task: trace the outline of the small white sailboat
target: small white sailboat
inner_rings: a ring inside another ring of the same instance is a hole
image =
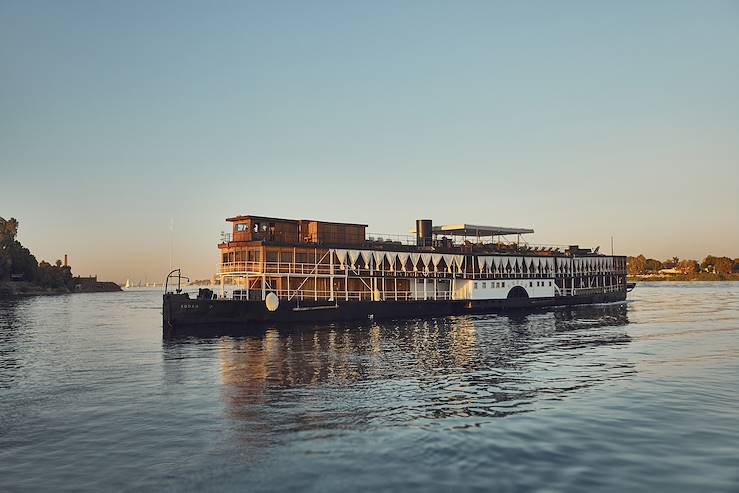
[[[126,288],[130,288],[131,287],[131,283],[130,279],[127,279],[124,287]]]

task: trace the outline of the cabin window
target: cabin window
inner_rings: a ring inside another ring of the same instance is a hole
[[[300,264],[304,264],[309,263],[308,253],[302,252],[296,252],[295,257],[295,262]]]
[[[257,222],[253,223],[253,231],[254,233],[258,233],[259,231],[259,224],[260,223]]]
[[[485,289],[486,289],[486,282],[482,282],[482,288]]]
[[[502,287],[505,287],[505,282],[502,282]]]
[[[475,281],[473,289],[478,289],[478,283],[476,282]]]
[[[533,287],[533,282],[529,282],[529,286],[532,287]],[[538,282],[537,285],[538,287]]]
[[[550,280],[549,282],[549,286],[551,287],[552,286],[552,282]]]
[[[228,261],[228,253],[223,253],[222,258],[222,263],[227,263]]]
[[[248,230],[248,224],[244,223],[239,223],[241,224],[237,224],[236,227],[237,232],[243,232]]]
[[[278,252],[274,251],[268,251],[266,255],[266,258],[267,262],[278,262]]]

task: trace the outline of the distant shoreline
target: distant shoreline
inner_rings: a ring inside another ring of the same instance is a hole
[[[637,282],[653,281],[664,282],[674,281],[675,282],[711,282],[734,281],[739,281],[739,274],[723,274],[701,273],[695,274],[672,274],[664,275],[658,274],[646,275],[628,276],[628,281]]]
[[[0,298],[14,298],[32,296],[45,296],[80,293],[107,292],[121,292],[122,290],[116,283],[102,281],[86,282],[78,284],[79,289],[75,290],[70,290],[64,287],[52,288],[44,288],[33,283],[21,281],[0,281]]]

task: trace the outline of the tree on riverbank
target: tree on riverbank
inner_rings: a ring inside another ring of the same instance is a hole
[[[71,290],[74,288],[74,283],[71,271],[71,267],[67,266],[63,266],[61,261],[57,260],[55,265],[52,265],[44,261],[41,262],[38,267],[36,282],[42,287],[55,289],[60,288],[65,288]]]
[[[661,262],[655,259],[648,259],[643,255],[639,255],[635,257],[627,256],[627,271],[629,276],[637,276],[653,274],[657,274],[663,269],[674,269],[683,274],[697,274],[702,272],[724,276],[739,272],[739,259],[732,259],[728,257],[717,257],[709,254],[700,264],[697,260],[687,259],[679,260],[676,256],[664,262]]]
[[[680,271],[684,274],[694,274],[700,272],[700,266],[696,260],[692,260],[684,259],[677,264],[676,269]]]
[[[734,269],[735,261],[730,258],[726,257],[717,257],[710,255],[708,255],[701,264],[701,268],[708,271],[712,271],[719,274],[725,274],[732,273]]]
[[[60,288],[73,289],[74,285],[72,278],[71,267],[62,265],[61,259],[53,265],[43,261],[39,264],[33,254],[16,239],[19,224],[15,217],[7,220],[0,217],[0,281],[6,281],[16,276],[25,281],[33,283],[43,288],[50,288],[55,289]]]
[[[12,274],[21,275],[25,281],[34,282],[38,268],[38,263],[35,257],[16,238],[18,227],[18,222],[14,217],[7,221],[0,216],[0,280],[9,280]]]

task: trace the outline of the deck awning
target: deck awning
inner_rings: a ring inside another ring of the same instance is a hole
[[[484,237],[504,235],[508,235],[529,234],[534,233],[534,229],[524,228],[517,228],[493,226],[476,225],[470,224],[449,224],[445,225],[432,226],[432,233],[435,235],[460,236],[477,236]],[[416,233],[415,227],[410,233]]]

